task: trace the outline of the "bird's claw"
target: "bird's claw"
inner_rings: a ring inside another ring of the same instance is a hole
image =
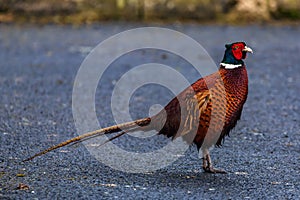
[[[227,174],[227,172],[223,170],[219,169],[216,169],[212,167],[203,167],[203,170],[207,173],[215,173],[213,174],[218,173],[223,174]]]
[[[226,174],[226,171],[218,169],[213,168],[212,162],[210,157],[209,153],[205,153],[207,154],[203,157],[203,170],[208,173],[215,173],[213,174],[217,173]]]

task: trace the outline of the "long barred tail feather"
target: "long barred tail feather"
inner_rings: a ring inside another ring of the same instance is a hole
[[[98,146],[98,147],[102,146],[107,143],[115,139],[116,139],[121,136],[127,133],[124,131],[121,132],[111,138],[108,139],[104,142]]]
[[[127,133],[123,131],[131,132],[136,130],[140,127],[146,126],[151,123],[151,118],[143,118],[145,119],[140,119],[135,121],[124,123],[112,126],[97,130],[86,133],[73,138],[60,143],[51,147],[32,156],[24,160],[23,161],[23,162],[28,161],[34,159],[34,158],[42,155],[54,150],[70,144],[74,144],[80,142],[91,139],[92,138],[104,135],[122,131],[122,132],[101,144],[102,145],[117,138]]]
[[[126,129],[126,131],[123,131],[119,133],[115,136],[114,136],[106,141],[102,144],[99,146],[101,146],[107,143],[108,142],[113,140],[119,137],[118,135],[120,135],[120,136],[124,134],[128,132],[133,132],[141,128],[139,127],[141,126],[137,126],[135,127]],[[71,146],[72,146],[90,139],[98,137],[109,133],[98,133],[100,134],[93,135],[89,137],[86,137],[78,141],[74,142],[71,144],[68,145]],[[119,131],[109,132],[111,133],[115,133],[121,131],[120,129]],[[122,132],[123,134],[121,134]]]

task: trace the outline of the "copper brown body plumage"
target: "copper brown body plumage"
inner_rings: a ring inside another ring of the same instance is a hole
[[[246,67],[242,60],[246,58],[246,53],[253,51],[242,42],[236,42],[225,46],[226,50],[218,71],[210,75],[200,79],[187,88],[167,104],[163,110],[154,116],[106,128],[84,134],[71,139],[49,148],[25,160],[30,160],[36,157],[58,148],[105,134],[120,132],[116,135],[107,141],[113,140],[128,132],[140,130],[146,131],[149,130],[157,130],[158,134],[162,134],[172,138],[183,137],[183,139],[189,143],[195,143],[199,151],[202,151],[203,159],[203,168],[206,172],[219,173],[224,173],[224,171],[213,168],[209,152],[209,148],[215,145],[220,146],[224,138],[235,126],[241,115],[244,103],[246,102],[248,91],[248,79]]]
[[[238,69],[229,71],[222,68],[217,72],[197,81],[189,88],[172,100],[165,108],[167,115],[167,121],[161,130],[159,130],[159,134],[163,134],[169,137],[175,137],[183,134],[178,132],[180,121],[189,116],[183,116],[177,113],[184,112],[189,113],[189,110],[198,110],[203,109],[197,114],[195,114],[191,117],[200,117],[200,120],[194,119],[199,123],[196,136],[193,141],[197,146],[200,149],[208,129],[211,126],[218,126],[215,124],[211,124],[212,103],[215,102],[214,107],[216,114],[219,115],[219,119],[224,118],[222,123],[223,127],[217,142],[216,145],[221,145],[222,139],[229,134],[230,130],[234,127],[241,116],[243,106],[247,98],[248,90],[248,80],[246,68],[243,66]],[[160,113],[152,118],[153,124],[159,124],[160,118]],[[197,102],[194,105],[191,101]],[[194,94],[194,96],[190,96],[189,94]],[[238,83],[238,87],[234,85]],[[197,128],[197,125],[193,126]],[[188,92],[192,90],[192,92]]]

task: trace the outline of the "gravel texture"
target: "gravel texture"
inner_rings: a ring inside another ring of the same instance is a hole
[[[249,75],[249,95],[243,111],[242,119],[221,148],[215,148],[212,152],[212,158],[216,166],[227,170],[227,174],[207,174],[202,172],[201,165],[195,146],[191,147],[184,155],[171,165],[154,172],[135,174],[117,171],[99,162],[81,145],[64,148],[25,163],[20,161],[47,147],[77,135],[72,114],[72,88],[77,71],[89,50],[108,37],[123,30],[144,26],[144,24],[106,23],[79,27],[48,25],[44,26],[24,25],[0,25],[0,145],[0,199],[115,199],[298,199],[300,195],[300,98],[299,94],[300,88],[300,27],[280,26],[236,26],[238,27],[188,24],[164,25],[166,27],[181,31],[192,37],[205,47],[217,64],[223,56],[224,43],[242,40],[254,49],[254,54],[248,56],[246,61]],[[146,52],[136,52],[129,58],[125,56],[112,64],[113,70],[107,71],[104,78],[99,84],[96,95],[96,104],[98,117],[103,127],[114,123],[110,109],[110,95],[113,88],[113,83],[124,71],[144,62],[159,62],[175,67],[192,81],[198,78],[191,70],[184,61],[180,61],[165,52],[146,50]],[[136,118],[145,116],[148,112],[149,105],[168,101],[173,96],[162,88],[154,88],[156,92],[146,89],[137,91],[131,102],[131,113]],[[116,140],[116,144],[139,151],[151,151],[156,145],[168,140],[161,136],[156,136],[141,144],[139,140],[126,137]]]

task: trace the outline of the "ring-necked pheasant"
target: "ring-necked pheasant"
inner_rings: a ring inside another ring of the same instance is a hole
[[[246,68],[243,61],[246,57],[247,52],[253,53],[251,49],[243,42],[238,42],[225,45],[226,50],[218,71],[212,74],[198,80],[169,102],[161,112],[153,116],[131,122],[116,125],[109,127],[86,133],[51,147],[23,161],[31,160],[36,157],[58,148],[105,134],[118,133],[107,141],[111,141],[119,137],[127,132],[141,130],[145,131],[150,130],[157,130],[158,134],[162,134],[168,137],[176,138],[182,136],[185,141],[196,144],[198,149],[202,151],[203,155],[203,167],[204,171],[214,173],[224,173],[224,171],[213,168],[208,149],[214,145],[220,146],[224,138],[235,126],[241,115],[244,104],[247,98],[248,88],[248,80]]]

